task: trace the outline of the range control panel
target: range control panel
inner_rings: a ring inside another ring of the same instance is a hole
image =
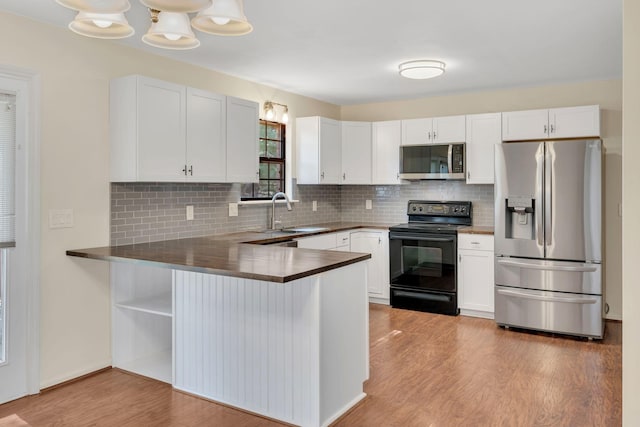
[[[453,217],[470,217],[471,213],[471,202],[461,202],[457,201],[449,202],[425,201],[417,201],[413,200],[408,202],[408,210],[407,214],[410,216],[419,215]]]

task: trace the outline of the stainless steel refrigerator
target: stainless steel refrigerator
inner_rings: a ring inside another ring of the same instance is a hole
[[[602,339],[604,330],[603,314],[602,187],[602,142],[598,139],[557,141],[504,143],[495,147],[495,321],[502,325]]]

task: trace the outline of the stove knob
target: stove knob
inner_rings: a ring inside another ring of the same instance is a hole
[[[454,208],[454,212],[458,212],[458,208],[456,208],[458,207]]]
[[[421,207],[423,206],[419,207],[419,211],[422,212],[423,211],[423,207]]]
[[[412,212],[413,210],[414,212],[417,210],[416,206],[413,206],[412,208]]]

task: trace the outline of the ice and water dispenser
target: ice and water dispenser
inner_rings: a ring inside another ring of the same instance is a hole
[[[536,214],[535,199],[528,196],[509,196],[505,202],[506,215],[505,234],[505,238],[518,239],[525,239],[534,240],[536,235],[535,230],[535,219]]]

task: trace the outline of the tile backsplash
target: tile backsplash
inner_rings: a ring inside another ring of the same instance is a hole
[[[254,230],[269,228],[271,213],[271,205],[240,205],[237,217],[228,217],[228,203],[236,203],[240,198],[240,184],[162,183],[111,183],[111,245],[119,245]],[[493,225],[493,185],[467,185],[463,182],[453,181],[421,181],[397,186],[356,186],[304,185],[294,186],[294,196],[298,201],[290,212],[281,203],[276,206],[276,216],[281,220],[284,227],[338,221],[393,223],[406,222],[406,203],[412,199],[439,200],[471,200],[473,204],[473,221],[475,225]],[[194,205],[194,220],[186,221],[186,205]],[[372,200],[372,210],[365,209],[365,200]],[[312,201],[317,201],[317,212],[312,210]]]

